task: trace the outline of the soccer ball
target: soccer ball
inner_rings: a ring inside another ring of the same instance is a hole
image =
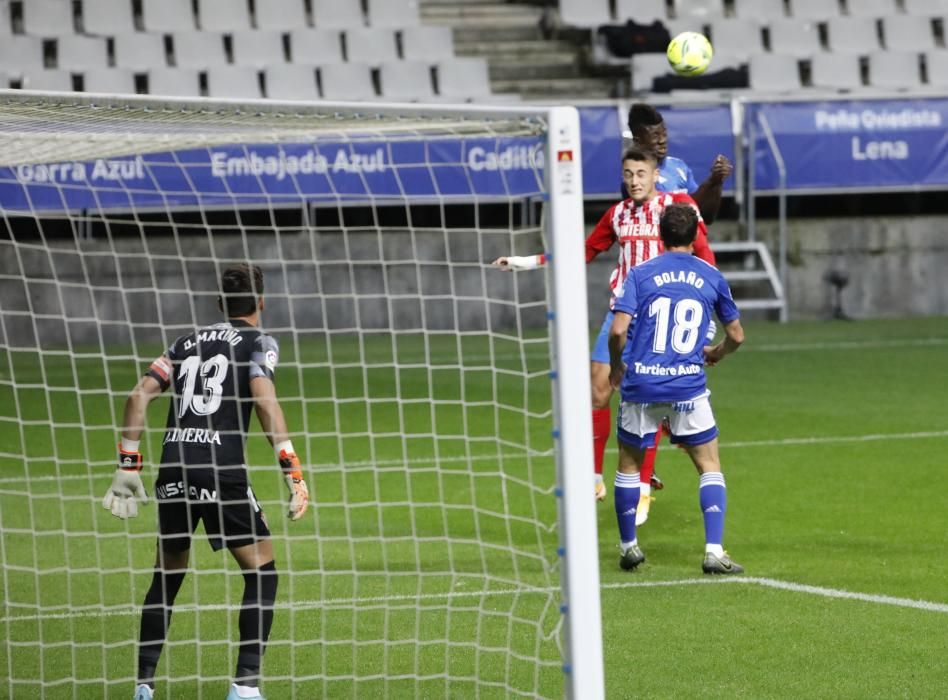
[[[713,54],[713,49],[709,40],[702,34],[695,32],[682,32],[673,38],[667,47],[666,54],[669,64],[676,73],[683,76],[696,76],[704,73],[710,64]]]

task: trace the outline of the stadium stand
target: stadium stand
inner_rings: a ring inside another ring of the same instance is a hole
[[[860,89],[863,85],[862,73],[859,56],[852,54],[840,54],[824,53],[814,55],[810,62],[811,85],[815,88],[819,88],[836,91],[850,91]]]
[[[166,33],[188,31],[193,31],[197,28],[193,14],[191,0],[141,0],[141,26],[144,31]]]
[[[435,96],[432,83],[431,66],[425,62],[407,61],[385,63],[380,70],[380,92],[382,97],[389,100],[400,101],[433,100]]]
[[[822,51],[822,47],[818,24],[814,21],[791,18],[782,18],[771,21],[767,27],[770,49],[773,53],[791,56],[798,58],[807,58]]]
[[[228,64],[224,43],[224,35],[218,33],[194,31],[178,32],[171,35],[173,48],[174,66],[182,68],[193,68],[202,69],[214,66],[222,66]]]
[[[640,23],[649,23],[655,20],[666,21],[668,17],[666,4],[664,0],[616,0],[616,19],[621,22],[627,19],[634,19]]]
[[[136,79],[133,71],[128,69],[108,67],[104,68],[93,68],[85,70],[82,75],[82,87],[84,92],[103,93],[130,94],[136,93]]]
[[[337,30],[317,28],[292,30],[289,34],[290,60],[295,63],[311,66],[339,63],[344,61],[341,36]]]
[[[795,56],[784,54],[765,53],[750,55],[748,63],[750,88],[761,92],[782,93],[798,92],[802,87],[799,64]]]
[[[209,67],[206,73],[208,96],[212,97],[257,99],[263,97],[259,72],[256,68],[248,66],[224,65]]]
[[[670,73],[670,67],[664,54],[656,53],[633,54],[631,61],[631,87],[633,91],[651,91],[654,79]]]
[[[151,68],[147,75],[147,93],[155,95],[160,95],[186,97],[202,96],[200,76],[198,71],[193,68],[162,67]]]
[[[825,21],[832,17],[840,16],[841,14],[839,3],[835,0],[789,0],[790,16],[798,19],[816,21]]]
[[[681,18],[698,19],[705,21],[721,18],[725,16],[725,9],[723,0],[674,0],[673,4],[676,17]]]
[[[612,23],[613,19],[609,0],[559,0],[559,11],[562,22],[570,26],[592,29]]]
[[[107,39],[100,37],[91,37],[79,35],[72,35],[59,37],[56,43],[57,51],[57,66],[63,70],[81,71],[87,69],[106,68],[109,64]]]
[[[121,36],[135,31],[135,26],[131,3],[108,0],[83,0],[81,25],[84,33],[108,36]]]
[[[762,23],[768,22],[774,19],[782,18],[786,16],[783,0],[734,0],[734,13],[736,17],[745,19],[756,20]]]
[[[115,67],[125,68],[137,71],[146,72],[153,67],[167,66],[167,55],[164,35],[139,32],[134,34],[126,33],[116,35],[113,39],[113,57]]]
[[[286,61],[283,33],[265,30],[244,30],[233,33],[230,38],[232,59],[234,64],[244,66],[254,66],[261,69],[271,65],[278,65]]]
[[[264,70],[264,78],[266,89],[266,96],[273,99],[292,100],[312,100],[320,98],[315,67],[310,65],[294,64],[277,65],[269,66]]]
[[[360,3],[354,3],[349,0],[312,0],[314,26],[328,28],[348,29],[347,28],[364,26],[365,19]]]
[[[896,0],[849,0],[847,3],[848,14],[855,17],[866,17],[877,18],[894,15],[900,11]]]
[[[929,51],[924,54],[924,59],[926,68],[928,84],[933,87],[945,89],[948,88],[948,50],[941,49]]]
[[[44,37],[53,37],[73,34],[75,30],[72,4],[58,0],[30,0],[21,4],[22,12],[22,24],[24,33]]]
[[[760,24],[754,20],[738,18],[719,18],[711,21],[709,25],[709,37],[714,45],[728,48],[729,53],[741,55],[745,57],[753,53],[764,53],[763,35]],[[718,59],[715,55],[715,66],[719,65]]]
[[[945,0],[903,0],[903,4],[906,14],[912,16],[939,17],[946,14]]]
[[[24,69],[42,69],[44,65],[44,54],[43,43],[40,38],[31,36],[9,36],[0,43],[0,64],[7,73],[15,74]]]
[[[437,64],[438,95],[443,98],[471,99],[491,96],[491,91],[488,64],[484,58],[458,58],[441,61]]]
[[[887,50],[902,51],[928,51],[936,48],[935,37],[933,29],[933,22],[930,17],[921,15],[895,15],[881,18],[881,26],[884,46]]]
[[[255,17],[255,25],[258,30],[290,31],[310,26],[311,22],[307,15],[306,4],[301,0],[266,0],[266,3],[257,3]]]
[[[367,0],[367,19],[369,25],[375,27],[400,28],[419,24],[418,0]]]
[[[445,59],[452,58],[455,54],[452,30],[448,27],[419,25],[404,28],[401,33],[402,39],[402,58],[407,61],[427,61],[434,62]]]
[[[880,49],[877,25],[875,18],[865,17],[835,17],[829,19],[826,23],[828,50],[835,53],[851,53],[864,55]]]
[[[321,96],[326,99],[339,100],[360,100],[375,99],[377,94],[370,66],[351,62],[324,65],[319,70],[321,90]]]
[[[387,28],[362,27],[347,30],[344,35],[344,41],[347,61],[367,64],[377,68],[386,63],[398,60],[398,53],[395,32]]]
[[[198,0],[197,7],[197,14],[198,26],[202,31],[221,32],[231,32],[251,29],[251,22],[249,8],[246,3],[229,0]]]
[[[25,89],[64,92],[72,91],[74,87],[72,76],[68,71],[55,69],[48,70],[39,68],[25,71],[20,76],[21,86]]]
[[[9,0],[0,0],[0,36],[5,37],[12,34],[11,9]]]
[[[920,58],[918,53],[914,51],[878,51],[868,55],[868,84],[873,87],[891,90],[903,91],[921,87]]]

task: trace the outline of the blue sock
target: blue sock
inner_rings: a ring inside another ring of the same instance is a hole
[[[615,480],[614,500],[621,542],[626,543],[636,541],[636,511],[640,496],[640,482],[638,473],[628,474],[617,472]]]
[[[699,489],[699,502],[703,513],[706,545],[722,545],[726,505],[726,489],[723,474],[718,472],[712,473],[701,474]]]

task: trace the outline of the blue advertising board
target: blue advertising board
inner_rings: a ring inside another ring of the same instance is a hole
[[[766,139],[763,126],[768,124],[785,164],[788,190],[821,191],[899,189],[944,186],[948,184],[948,99],[931,99],[867,100],[749,104],[746,113],[748,134],[754,133],[751,151],[755,166],[754,187],[756,191],[773,191],[780,187],[779,173],[773,151]]]
[[[734,145],[735,141],[732,131],[732,119],[730,106],[725,104],[709,106],[680,106],[660,108],[668,131],[668,153],[685,161],[692,170],[695,180],[699,185],[707,177],[713,162],[718,154],[724,154],[733,164],[737,161]],[[735,179],[733,175],[724,184],[724,193],[732,193],[735,188]]]

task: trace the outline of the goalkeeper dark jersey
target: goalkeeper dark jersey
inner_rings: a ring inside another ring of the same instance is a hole
[[[161,384],[163,390],[173,385],[173,396],[169,409],[161,459],[161,465],[196,465],[233,466],[245,464],[244,446],[254,404],[250,389],[250,381],[257,377],[273,378],[278,359],[278,344],[272,337],[243,321],[233,320],[203,328],[177,339],[164,354],[153,362],[147,373]]]

